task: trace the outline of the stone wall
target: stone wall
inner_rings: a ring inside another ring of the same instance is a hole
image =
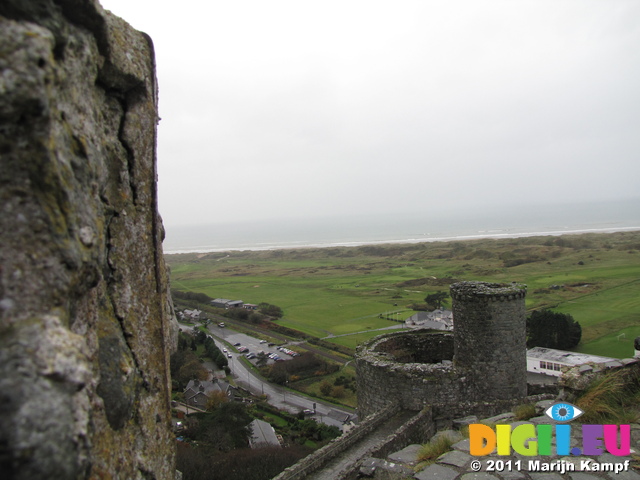
[[[398,332],[383,335],[359,346],[355,356],[355,363],[357,372],[356,379],[358,395],[358,413],[361,419],[389,404],[397,404],[402,408],[417,411],[428,405],[449,401],[455,402],[461,399],[467,380],[459,378],[453,367],[451,360],[453,356],[453,336],[449,333],[434,333],[428,330],[416,329],[410,333]],[[433,359],[440,357],[445,362],[431,363],[406,363],[397,359],[390,351],[398,352],[402,357],[410,349],[401,349],[403,345],[411,344],[413,348],[430,351]]]
[[[461,376],[469,376],[472,390],[478,400],[506,399],[527,396],[526,338],[526,318],[525,303],[526,287],[518,284],[500,284],[481,282],[460,282],[451,286],[452,307],[454,322],[455,352],[454,363]]]
[[[415,330],[411,332],[398,332],[379,336],[359,346],[355,356],[359,416],[363,418],[390,404],[399,404],[403,409],[420,410],[426,406],[448,406],[450,416],[463,416],[477,411],[483,413],[493,411],[492,405],[504,405],[519,401],[527,396],[524,298],[526,291],[522,285],[502,285],[479,282],[462,282],[451,286],[454,317],[454,333],[434,333],[427,330]],[[447,415],[446,408],[437,408],[438,415]]]
[[[174,440],[170,426],[170,385],[168,361],[176,333],[161,245],[164,231],[157,210],[155,149],[158,114],[153,46],[149,38],[107,12],[94,0],[3,0],[0,4],[0,384],[0,469],[3,479],[153,478],[166,480],[175,476]]]
[[[301,460],[292,466],[287,468],[272,480],[295,480],[303,478],[310,474],[323,468],[328,462],[342,454],[354,445],[361,441],[383,424],[391,417],[399,411],[398,405],[387,405],[385,408],[381,409],[375,414],[363,421],[356,427],[337,438],[332,440],[326,445]]]

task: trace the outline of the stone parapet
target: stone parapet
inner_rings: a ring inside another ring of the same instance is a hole
[[[452,299],[460,301],[509,301],[526,297],[526,285],[514,283],[507,284],[465,281],[451,285],[450,292]]]
[[[357,426],[301,460],[294,465],[287,468],[272,480],[294,480],[301,479],[320,469],[331,460],[342,454],[352,446],[356,444],[366,437],[399,411],[398,405],[389,405],[381,409],[375,414],[370,416]]]
[[[474,405],[484,411],[484,404],[496,404],[524,399],[527,394],[526,371],[525,318],[524,299],[527,289],[521,284],[492,284],[481,282],[461,282],[451,286],[453,302],[454,333],[436,333],[424,329],[386,334],[375,338],[359,346],[355,356],[358,408],[361,418],[373,413],[389,404],[398,404],[404,409],[417,410],[434,405],[452,405],[452,416],[456,405]]]

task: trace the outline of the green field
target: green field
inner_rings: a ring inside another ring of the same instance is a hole
[[[370,331],[398,324],[381,317],[391,314],[401,320],[412,314],[407,305],[423,302],[426,295],[441,290],[448,291],[449,282],[465,280],[475,280],[524,283],[528,285],[527,309],[550,307],[558,311],[571,314],[583,326],[583,341],[576,350],[616,357],[624,357],[633,355],[633,337],[640,335],[640,231],[608,234],[590,234],[555,237],[533,237],[514,239],[441,242],[405,245],[387,245],[251,252],[167,255],[166,259],[171,268],[172,289],[201,292],[215,298],[240,299],[248,303],[268,302],[283,307],[286,316],[278,323],[320,338],[353,333],[354,335],[326,339],[352,348],[358,343],[377,334]]]

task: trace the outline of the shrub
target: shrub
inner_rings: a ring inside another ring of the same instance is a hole
[[[517,406],[514,410],[515,416],[515,420],[518,421],[528,420],[536,415],[536,409],[534,404],[524,404]]]
[[[637,418],[640,412],[638,405],[640,398],[640,375],[637,370],[622,369],[607,374],[594,381],[575,402],[576,406],[584,412],[579,421],[587,423],[626,423],[629,418]]]
[[[325,396],[329,396],[334,388],[327,380],[323,380],[325,381],[322,381],[319,387],[321,393]]]
[[[454,440],[448,436],[444,435],[440,435],[437,439],[424,444],[419,451],[417,460],[420,462],[424,462],[428,464],[433,463],[441,455],[451,450],[451,447],[454,442]]]
[[[330,395],[335,398],[340,398],[344,397],[345,391],[345,387],[343,386],[334,386],[331,390]]]

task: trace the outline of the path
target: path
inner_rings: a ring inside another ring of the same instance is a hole
[[[376,329],[371,329],[363,331],[353,332],[345,334],[334,335],[332,334],[326,337],[320,338],[323,340],[336,338],[359,334],[372,332],[377,331],[381,331],[406,328],[404,324],[399,324],[391,326],[387,327],[384,327]]]
[[[372,432],[367,435],[359,442],[350,447],[325,465],[321,470],[312,473],[304,477],[308,480],[333,480],[340,477],[340,473],[347,468],[351,467],[354,461],[361,459],[376,446],[395,432],[409,420],[416,415],[416,412],[406,411],[400,411]]]

